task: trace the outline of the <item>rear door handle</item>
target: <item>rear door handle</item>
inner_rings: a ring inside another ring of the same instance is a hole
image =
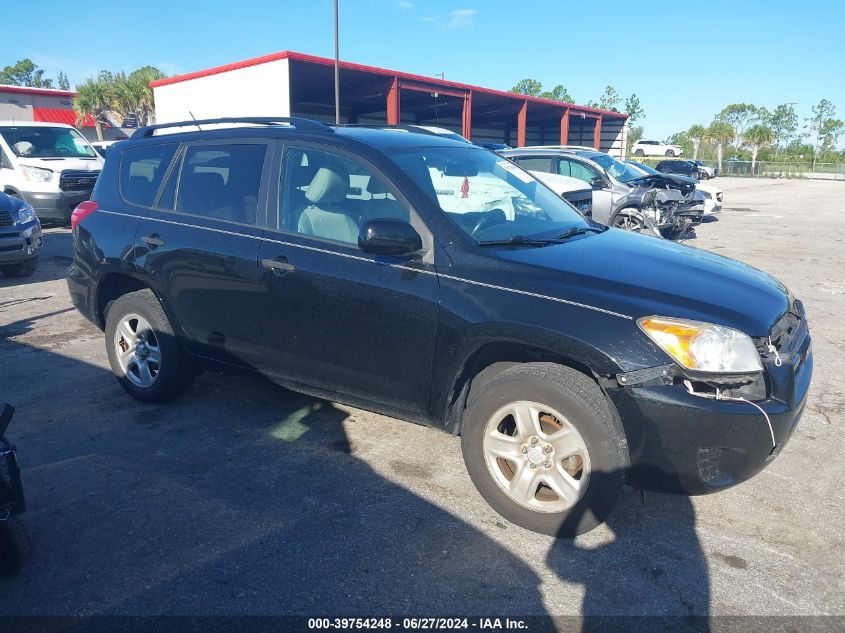
[[[151,246],[155,246],[156,247],[165,245],[165,241],[153,235],[141,237],[141,241]]]
[[[287,272],[294,271],[295,267],[291,264],[283,257],[279,257],[275,259],[262,259],[262,265],[266,268],[270,269],[277,274],[283,274]]]

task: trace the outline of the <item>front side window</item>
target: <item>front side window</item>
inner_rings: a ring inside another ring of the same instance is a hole
[[[574,208],[519,167],[507,160],[489,152],[467,146],[463,148],[446,147],[395,149],[386,152],[391,159],[412,178],[442,212],[464,231],[479,242],[505,240],[514,236],[557,235],[570,228],[587,226],[586,221]]]
[[[185,153],[176,196],[176,210],[182,212],[214,219],[256,225],[260,185],[267,147],[264,143],[227,144],[190,146]]]
[[[577,161],[563,158],[559,160],[558,174],[575,178],[583,181],[589,183],[600,174],[594,169]]]
[[[151,207],[172,158],[179,144],[173,143],[146,145],[123,151],[121,156],[120,179],[122,197],[128,202],[142,206]]]
[[[46,158],[92,158],[97,156],[94,150],[79,132],[72,128],[43,126],[2,126],[0,130],[0,134],[17,157]]]
[[[280,190],[278,229],[331,241],[357,245],[361,226],[369,220],[382,218],[399,219],[411,223],[410,209],[395,197],[384,181],[367,167],[351,159],[328,152],[309,148],[288,148],[284,156]]]
[[[606,170],[608,174],[617,180],[623,182],[628,182],[643,177],[641,173],[633,167],[614,158],[606,154],[601,153],[589,154],[589,159],[597,163]]]

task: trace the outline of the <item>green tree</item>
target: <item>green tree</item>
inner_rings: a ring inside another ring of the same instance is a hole
[[[621,102],[621,98],[615,89],[609,84],[600,98],[598,107],[602,109],[618,112],[618,106]]]
[[[767,125],[772,129],[774,136],[775,157],[776,159],[781,148],[787,145],[794,136],[798,128],[798,118],[792,104],[780,104],[769,115],[766,120]]]
[[[4,84],[29,87],[44,88],[52,88],[53,83],[51,79],[44,79],[44,70],[35,65],[30,59],[26,58],[18,61],[14,66],[6,66],[0,73],[0,84]]]
[[[625,101],[624,109],[628,116],[628,120],[629,124],[633,124],[635,122],[645,118],[645,113],[636,94],[631,94]]]
[[[511,88],[510,92],[530,96],[539,96],[542,92],[542,86],[541,82],[530,78],[526,78],[519,81],[516,85]]]
[[[813,156],[813,166],[814,168],[820,151],[833,151],[838,137],[843,133],[843,125],[842,121],[834,118],[836,112],[835,105],[826,99],[822,99],[817,105],[812,108],[812,116],[807,119],[807,127],[815,137]]]
[[[563,85],[557,84],[552,91],[547,91],[540,93],[540,97],[556,101],[567,103],[573,103],[573,100],[571,96]]]
[[[719,172],[722,172],[722,163],[724,146],[730,144],[737,137],[737,133],[734,127],[726,121],[718,119],[711,124],[707,130],[707,138],[715,143],[716,147]]]
[[[93,118],[98,139],[103,141],[103,125],[108,123],[107,114],[112,107],[114,98],[112,88],[108,82],[101,79],[89,78],[86,82],[77,87],[77,93],[74,99],[74,108],[77,114],[77,125],[82,125],[87,114]]]
[[[754,174],[755,166],[758,153],[761,148],[769,146],[775,140],[774,131],[767,125],[758,123],[748,128],[743,135],[744,141],[751,149],[751,173]]]
[[[630,126],[628,131],[627,142],[628,151],[630,152],[630,150],[636,142],[643,138],[644,132],[644,128],[641,126]]]
[[[70,90],[70,83],[65,73],[60,71],[58,75],[57,83],[60,90]]]
[[[760,115],[760,108],[751,104],[740,103],[727,105],[717,116],[716,120],[728,123],[733,129],[735,133],[736,149],[739,149],[744,130],[752,123],[758,120]]]
[[[699,124],[696,124],[691,126],[687,132],[687,136],[692,144],[693,150],[693,160],[697,159],[701,143],[707,136],[707,129],[703,126]]]

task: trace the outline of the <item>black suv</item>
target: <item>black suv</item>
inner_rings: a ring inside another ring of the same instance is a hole
[[[760,471],[782,450],[800,417],[813,369],[810,338],[802,305],[774,278],[743,264],[714,254],[594,224],[519,167],[487,150],[451,140],[399,130],[333,127],[302,119],[222,119],[147,127],[112,147],[91,201],[79,205],[73,216],[74,258],[67,279],[73,303],[104,332],[110,364],[120,384],[134,397],[154,403],[182,395],[203,365],[260,372],[288,388],[459,433],[467,469],[478,490],[497,511],[520,526],[548,534],[571,535],[593,528],[609,513],[626,478],[639,487],[695,494],[735,485]]]

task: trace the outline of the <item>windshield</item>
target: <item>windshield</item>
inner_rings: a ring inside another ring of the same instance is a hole
[[[622,182],[628,182],[642,177],[642,173],[634,167],[621,162],[606,154],[600,153],[596,153],[585,156],[602,167],[614,178]]]
[[[660,172],[645,164],[639,163],[631,162],[627,164],[629,164],[636,169],[638,169],[645,174],[650,175],[660,175]]]
[[[65,157],[78,158],[96,157],[96,154],[81,134],[72,128],[41,126],[9,126],[0,128],[0,134],[17,157],[48,158]]]
[[[466,146],[465,148],[449,147],[396,149],[387,151],[388,156],[413,179],[438,207],[469,235],[479,242],[505,240],[518,236],[536,239],[555,237],[571,229],[592,226],[581,214],[528,173],[509,161],[481,148]]]

